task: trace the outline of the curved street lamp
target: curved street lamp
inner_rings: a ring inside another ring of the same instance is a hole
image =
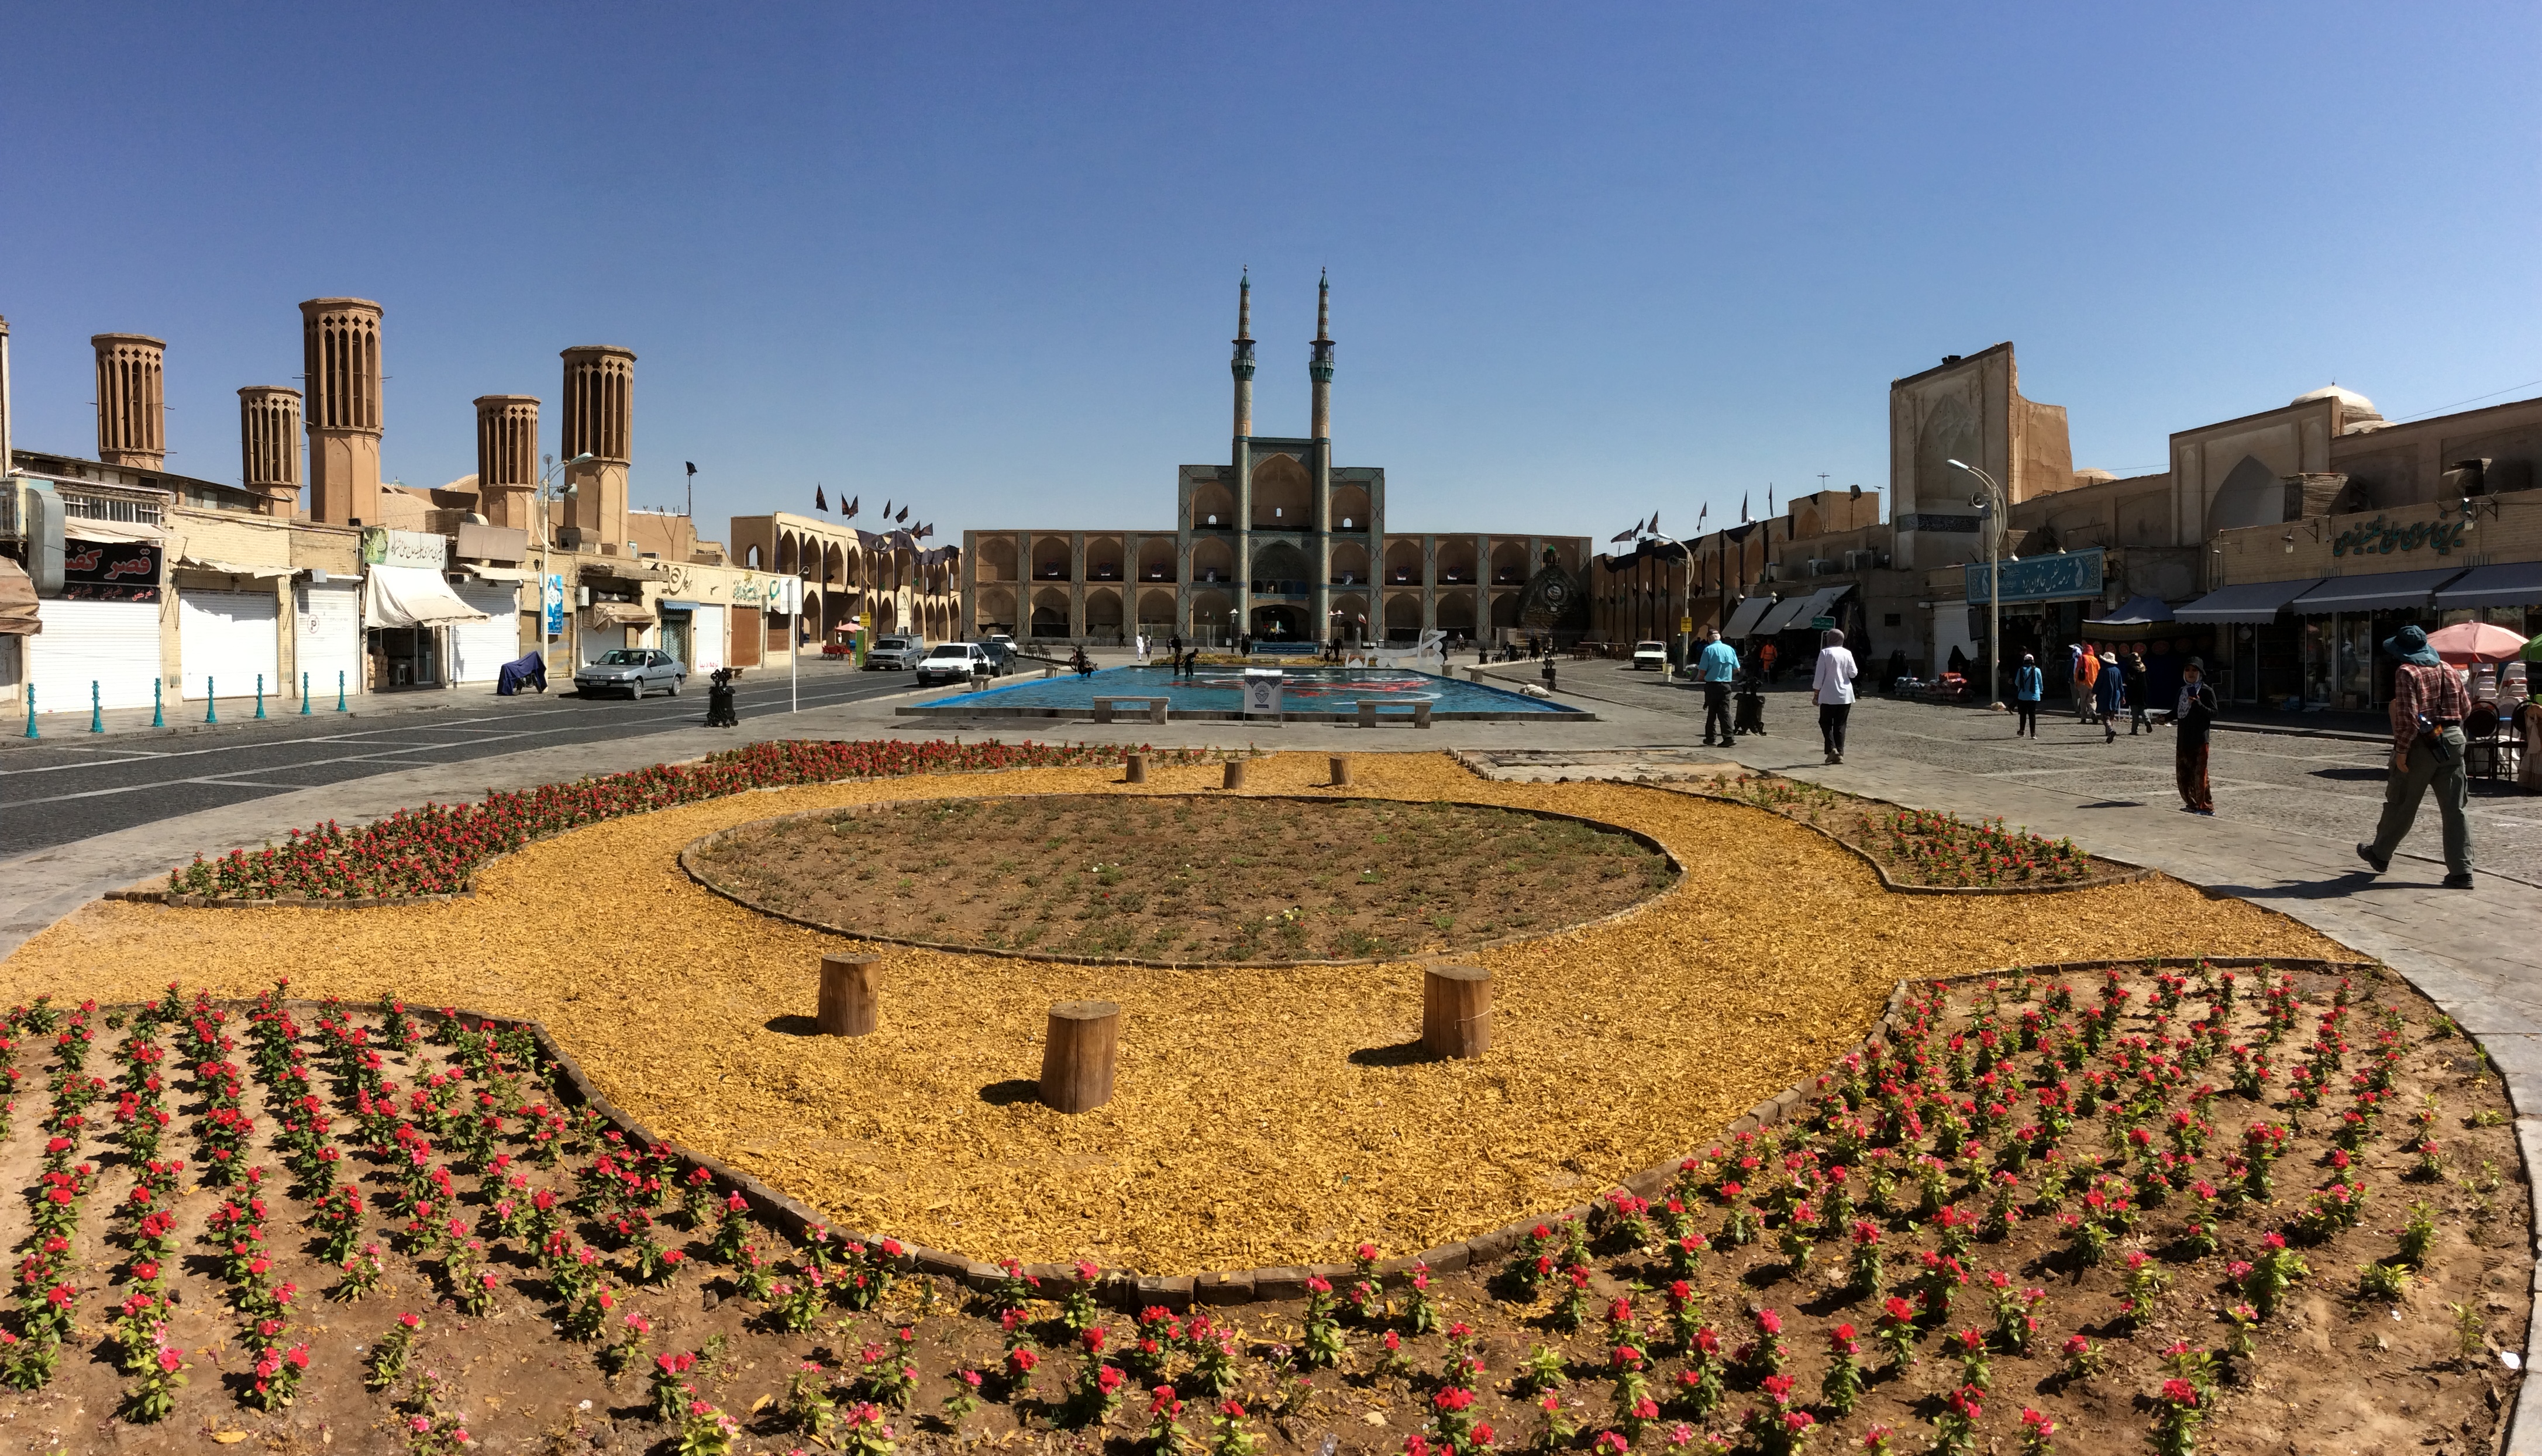
[[[1979,469],[1952,458],[1946,463],[1971,474],[1982,483],[1985,494],[1971,503],[1986,513],[1989,574],[1988,628],[1988,690],[1991,709],[2001,712],[2006,706],[1998,695],[2001,677],[2000,626],[2000,560],[2002,536],[2007,508],[2002,487],[1990,475]]]
[[[1637,524],[1635,528],[1635,540],[1647,539],[1665,543],[1680,549],[1685,568],[1683,599],[1681,621],[1683,625],[1679,634],[1678,670],[1682,671],[1691,664],[1691,600],[1694,584],[1694,560],[1690,547],[1673,538]]]

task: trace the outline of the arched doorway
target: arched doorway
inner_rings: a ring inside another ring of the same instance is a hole
[[[1045,588],[1035,593],[1032,602],[1030,636],[1037,638],[1064,638],[1070,634],[1069,594],[1053,588]]]
[[[1315,639],[1307,629],[1305,608],[1294,604],[1275,603],[1255,606],[1252,615],[1251,634],[1257,638],[1277,642],[1310,641]]]

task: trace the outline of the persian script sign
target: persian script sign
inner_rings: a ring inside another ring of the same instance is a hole
[[[2426,547],[2445,556],[2461,546],[2469,525],[2468,521],[2430,521],[2402,526],[2388,524],[2381,514],[2372,520],[2340,533],[2333,541],[2333,555],[2404,552]]]

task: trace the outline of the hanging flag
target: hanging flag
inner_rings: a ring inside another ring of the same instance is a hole
[[[1708,517],[1708,502],[1699,510],[1698,519],[1698,535],[1700,535],[1705,521]]]
[[[1650,532],[1656,534],[1659,520],[1659,513],[1655,511],[1648,524],[1645,529]]]
[[[692,476],[697,473],[697,466],[692,462],[685,462],[686,473]]]
[[[1774,497],[1774,486],[1769,482],[1768,493],[1768,516],[1775,514]]]
[[[828,508],[823,492],[820,486],[816,484],[816,492],[815,499],[816,509],[826,513]]]
[[[1610,538],[1610,544],[1620,544],[1633,540],[1639,532],[1638,522],[1635,527],[1619,533]]]
[[[890,517],[892,508],[891,502],[887,499],[882,511],[882,515],[886,520]]]
[[[853,518],[858,514],[860,495],[854,498],[847,505],[843,514],[848,518]]]
[[[1740,520],[1740,524],[1745,525],[1750,524],[1751,519],[1750,512],[1750,499],[1747,493],[1743,492]]]
[[[894,518],[896,522],[906,524],[909,514],[909,507],[903,506]]]

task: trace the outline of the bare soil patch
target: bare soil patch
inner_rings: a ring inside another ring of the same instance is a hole
[[[1590,822],[1468,804],[1216,797],[1052,795],[992,800],[950,799],[788,817],[740,827],[698,846],[691,861],[709,883],[744,902],[816,923],[904,942],[1189,964],[1365,960],[1466,947],[1602,918],[1666,890],[1676,876],[1667,856],[1626,833]]]

